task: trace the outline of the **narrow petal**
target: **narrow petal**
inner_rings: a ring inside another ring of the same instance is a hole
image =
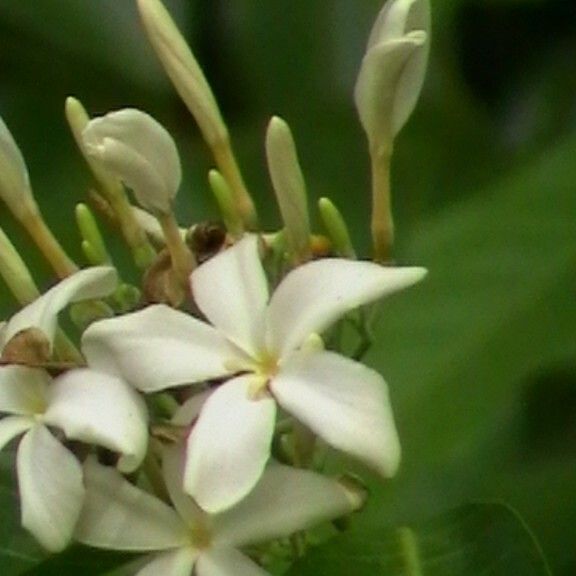
[[[280,284],[272,296],[267,316],[267,343],[270,349],[283,355],[300,346],[311,333],[320,333],[352,309],[371,302],[415,283],[426,274],[422,268],[391,268],[368,262],[362,262],[339,259],[323,259],[308,263],[290,272]]]
[[[163,305],[155,305],[138,312],[94,323],[85,332],[82,341],[82,349],[91,367],[106,372],[120,376],[143,392],[152,392],[179,385],[193,383],[228,375],[231,369],[225,364],[240,353],[228,343],[213,327],[190,316]]]
[[[30,429],[35,425],[35,421],[31,418],[24,416],[9,416],[0,420],[0,451],[12,440],[20,434]]]
[[[214,518],[215,543],[226,543],[238,547],[262,542],[290,535],[324,521],[333,519],[349,513],[356,509],[361,502],[338,482],[315,473],[277,464],[268,467],[252,492],[236,506]]]
[[[202,508],[211,513],[219,512],[233,505],[250,491],[259,479],[269,456],[276,412],[275,401],[266,394],[252,400],[251,388],[256,384],[253,376],[242,376],[227,382],[215,391],[206,402],[189,438],[184,484],[185,491],[195,498]]]
[[[18,482],[20,491],[22,523],[48,551],[55,552],[62,550],[70,542],[75,524],[79,516],[84,496],[84,488],[82,482],[82,469],[76,458],[53,437],[46,427],[39,425],[30,430],[23,438],[19,446],[17,457]]]
[[[172,502],[178,513],[185,523],[189,526],[199,526],[207,521],[208,516],[183,489],[183,483],[186,452],[186,446],[183,444],[172,445],[165,448],[162,457],[162,466],[164,481]]]
[[[211,549],[201,554],[198,558],[196,566],[195,576],[270,576],[270,574],[257,565],[249,558],[237,550],[226,547]]]
[[[4,343],[8,342],[12,337],[22,330],[33,327],[42,331],[52,343],[57,323],[58,313],[71,303],[87,299],[99,298],[108,295],[115,289],[117,282],[117,274],[114,268],[106,266],[101,266],[81,270],[60,282],[36,300],[21,310],[10,319],[4,333]]]
[[[49,390],[49,406],[44,416],[45,422],[61,428],[69,438],[105,447],[122,455],[119,465],[122,471],[131,472],[139,466],[145,455],[148,438],[148,423],[146,406],[143,400],[134,389],[118,378],[88,369],[76,369],[67,372],[55,379]]]
[[[134,576],[192,576],[192,572],[198,553],[190,547],[186,547],[163,553],[157,555],[139,571]]]
[[[127,482],[115,469],[102,466],[91,459],[84,465],[86,492],[85,503],[75,531],[75,538],[82,543],[99,548],[139,552],[146,551],[167,550],[184,546],[188,544],[187,530],[175,511],[158,499]]]
[[[268,289],[267,282],[258,253],[258,236],[249,235],[232,247],[219,254],[195,270],[191,277],[193,295],[196,302],[209,321],[229,339],[249,354],[254,355],[262,349],[264,332],[264,314],[268,299]]]
[[[47,389],[50,379],[47,373],[43,370],[14,365],[0,367],[0,412],[5,412],[13,414],[30,415],[42,413],[46,406]]]
[[[322,352],[313,354],[300,353],[295,354],[272,382],[271,388],[278,403],[331,445],[360,459],[385,476],[395,475],[400,459],[400,446],[385,382],[378,373],[361,364],[331,352]]]

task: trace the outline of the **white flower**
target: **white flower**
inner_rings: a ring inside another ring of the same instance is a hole
[[[196,269],[191,276],[192,290],[196,303],[213,326],[165,306],[153,306],[137,313],[95,323],[84,333],[83,350],[92,365],[119,375],[145,392],[222,377],[236,375],[213,392],[206,402],[189,438],[184,488],[206,509],[214,513],[232,505],[246,495],[256,483],[268,459],[276,414],[276,402],[330,444],[366,462],[384,475],[394,474],[399,462],[400,448],[384,381],[379,374],[363,365],[332,352],[312,349],[306,345],[311,336],[323,331],[350,310],[417,282],[426,273],[421,268],[386,268],[372,263],[335,259],[325,259],[308,263],[289,273],[269,299],[267,280],[259,258],[256,237],[251,235]]]
[[[199,508],[192,499],[182,492],[181,461],[178,448],[173,447],[167,451],[163,462],[164,476],[173,506],[168,505],[124,480],[115,470],[103,467],[91,460],[85,464],[87,493],[83,511],[75,532],[76,539],[85,544],[99,548],[140,552],[153,552],[148,561],[136,576],[228,576],[267,576],[266,572],[240,551],[240,547],[263,542],[286,536],[322,521],[333,519],[353,511],[361,504],[361,499],[337,482],[309,472],[274,464],[268,468],[252,492],[236,506],[221,514],[209,515]]]
[[[18,365],[0,366],[0,411],[8,415],[0,420],[0,449],[17,436],[24,433],[18,448],[16,459],[21,506],[22,524],[50,551],[62,550],[69,541],[80,511],[84,494],[81,466],[75,456],[58,441],[62,433],[53,434],[49,428],[58,428],[68,438],[102,446],[120,454],[119,467],[129,472],[139,465],[145,453],[147,441],[147,418],[145,406],[134,390],[118,378],[85,368],[72,369],[53,379],[42,369]],[[27,329],[39,330],[51,346],[57,323],[57,314],[68,304],[82,299],[100,297],[109,293],[116,285],[116,272],[110,267],[99,267],[80,271],[64,280],[17,314],[3,326],[0,335],[0,353],[13,337]]]
[[[181,181],[181,167],[177,148],[170,134],[151,116],[137,109],[123,109],[90,121],[81,134],[87,154],[97,159],[108,171],[116,176],[132,189],[139,204],[146,209],[156,213],[167,213],[171,211],[171,202],[175,197]]]
[[[355,99],[361,122],[373,149],[390,146],[393,138],[401,129],[414,109],[424,80],[429,49],[430,9],[428,0],[389,0],[382,9],[372,29],[355,88]]]

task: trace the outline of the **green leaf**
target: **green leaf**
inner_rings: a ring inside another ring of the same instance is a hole
[[[574,192],[576,139],[572,139],[498,184],[445,211],[421,225],[411,242],[404,247],[401,261],[427,266],[430,276],[418,287],[386,302],[376,335],[376,344],[369,359],[381,369],[390,384],[404,448],[406,467],[421,469],[431,464],[439,464],[472,454],[493,437],[524,406],[521,400],[527,381],[562,356],[576,351],[573,337],[576,315],[573,302],[576,277],[576,196]]]
[[[550,576],[550,572],[537,543],[517,514],[509,507],[499,504],[472,504],[461,507],[430,522],[410,528],[393,529],[376,527],[343,534],[311,552],[293,566],[287,576],[348,576],[352,573],[356,576],[507,576],[514,574],[525,576]]]
[[[20,576],[61,576],[68,574],[87,576],[105,576],[133,560],[135,556],[130,554],[98,550],[79,545],[75,545],[60,554],[53,556],[38,564],[34,567],[21,573]]]
[[[525,424],[536,408],[528,401],[535,381],[564,363],[575,372],[576,358],[574,290],[576,285],[576,165],[576,141],[573,137],[505,179],[423,222],[410,241],[403,246],[400,262],[428,266],[430,273],[424,284],[385,303],[370,360],[384,375],[389,383],[404,453],[401,471],[393,483],[375,490],[375,500],[385,507],[390,522],[404,522],[435,513],[475,497],[506,499],[529,518],[551,556],[552,565],[567,574],[573,561],[574,523],[573,491],[549,488],[558,470],[557,462],[563,462],[563,486],[573,486],[576,481],[576,456],[573,450],[573,434],[566,423],[574,405],[567,402],[550,410],[540,401],[537,414],[548,423],[549,435],[538,446]],[[366,511],[373,517],[380,513],[374,506]],[[564,439],[563,444],[550,445],[553,438]],[[554,387],[548,385],[548,394],[554,394]],[[532,489],[536,482],[542,491]]]

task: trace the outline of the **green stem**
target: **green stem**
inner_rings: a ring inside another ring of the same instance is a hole
[[[391,261],[394,232],[393,220],[391,206],[390,177],[391,152],[386,150],[377,150],[372,153],[372,210],[371,227],[373,243],[373,257],[375,262],[384,263]]]
[[[398,531],[399,542],[402,555],[404,562],[406,576],[423,576],[424,574],[420,558],[417,540],[414,531],[407,527],[400,527]]]

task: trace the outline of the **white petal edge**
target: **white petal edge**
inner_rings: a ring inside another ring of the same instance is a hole
[[[9,320],[4,333],[4,343],[8,342],[12,337],[22,330],[33,327],[42,331],[52,343],[57,323],[57,315],[69,304],[83,300],[103,297],[111,293],[117,285],[117,274],[114,268],[107,266],[100,266],[81,270],[61,281],[33,302],[22,309]]]
[[[281,406],[332,446],[349,454],[366,463],[385,477],[390,477],[396,473],[400,460],[400,444],[394,421],[386,384],[380,375],[368,367],[332,352],[322,352],[314,354],[295,353],[270,385],[276,399]]]
[[[186,526],[182,522],[176,511],[158,499],[127,482],[115,469],[102,466],[90,458],[84,465],[86,492],[85,503],[78,523],[75,530],[75,537],[79,542],[98,548],[139,552],[168,550],[185,546],[189,543]]]
[[[192,570],[199,553],[190,547],[186,547],[154,555],[151,560],[140,570],[134,576],[192,576]]]
[[[34,419],[24,416],[8,416],[0,420],[0,451],[10,442],[19,435],[35,426],[36,423]]]
[[[270,574],[257,565],[249,558],[237,550],[226,547],[209,549],[202,553],[198,558],[196,567],[195,576],[270,576]]]
[[[155,305],[134,313],[93,323],[85,332],[82,339],[82,349],[90,367],[120,376],[141,391],[149,393],[175,386],[200,382],[209,379],[229,375],[230,369],[226,363],[239,357],[239,352],[226,341],[213,327],[190,316],[164,305]]]
[[[45,410],[48,385],[50,381],[48,374],[43,370],[31,368],[24,366],[11,365],[0,367],[0,412],[23,415],[32,415],[41,413]]]
[[[186,447],[185,443],[180,443],[165,447],[162,454],[162,471],[165,484],[172,503],[180,516],[188,526],[201,526],[207,522],[208,516],[189,495],[184,492],[183,485],[186,451]]]
[[[269,457],[276,412],[275,402],[269,395],[263,394],[256,399],[251,399],[251,391],[255,381],[255,376],[241,376],[223,384],[208,398],[188,439],[186,466],[184,476],[184,488],[198,503],[202,508],[211,513],[216,513],[230,507],[247,495],[259,479]]]
[[[386,267],[373,263],[331,258],[307,263],[289,273],[280,284],[271,298],[267,316],[267,345],[282,356],[300,346],[312,333],[320,333],[352,309],[371,302],[414,284],[423,278],[427,271],[421,268],[398,268]]]
[[[104,138],[101,144],[96,147],[87,147],[88,153],[98,160],[105,168],[109,172],[118,178],[133,191],[137,201],[142,207],[148,210],[165,213],[171,211],[171,202],[175,195],[177,190],[167,188],[160,175],[148,161],[134,149],[120,141],[110,138]]]
[[[361,502],[341,484],[334,480],[306,470],[301,470],[278,464],[273,464],[268,467],[252,492],[237,505],[214,518],[215,543],[234,545],[239,547],[249,544],[255,544],[290,535],[298,531],[307,529],[323,521],[335,519],[355,510]]]
[[[268,289],[266,277],[258,254],[258,237],[252,234],[245,237],[232,247],[217,255],[196,269],[191,276],[192,291],[195,301],[211,323],[229,339],[250,355],[257,355],[264,343],[264,316],[268,298]]]
[[[146,453],[148,438],[148,421],[146,405],[136,391],[123,381],[115,377],[88,369],[75,369],[55,378],[49,390],[49,406],[44,416],[44,421],[63,430],[68,438],[102,446],[120,454],[119,469],[124,472],[132,472],[140,465]]]
[[[97,148],[106,140],[111,140],[140,157],[142,162],[148,165],[147,171],[154,173],[154,177],[165,190],[169,198],[174,197],[180,184],[181,178],[181,168],[179,156],[174,140],[165,128],[150,115],[140,110],[132,108],[128,108],[111,112],[101,117],[92,119],[81,135],[87,148]]]
[[[213,391],[213,389],[209,389],[196,393],[185,401],[176,411],[171,419],[171,424],[178,426],[189,426],[198,418],[204,404]]]
[[[52,435],[46,427],[38,424],[24,436],[18,448],[17,457],[18,484],[20,493],[22,525],[49,551],[56,552],[64,549],[71,539],[74,527],[80,513],[84,496],[84,488],[82,482],[82,468],[74,455],[65,448]]]

